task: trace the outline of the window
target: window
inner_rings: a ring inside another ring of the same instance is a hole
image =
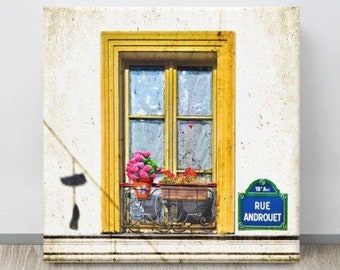
[[[192,166],[217,184],[217,194],[216,233],[234,233],[234,36],[232,32],[130,32],[124,33],[102,33],[102,116],[103,122],[102,173],[103,183],[102,216],[103,232],[114,233],[121,232],[121,215],[122,207],[120,199],[121,194],[119,184],[125,181],[124,167],[132,152],[136,150],[149,150],[162,167],[180,172],[188,166]],[[149,149],[143,149],[147,144]],[[197,152],[198,141],[200,146]]]
[[[150,151],[157,162],[162,168],[166,168],[178,173],[184,172],[185,168],[189,166],[204,174],[211,182],[213,170],[213,133],[214,116],[213,100],[214,87],[213,78],[215,71],[215,64],[207,62],[203,63],[192,62],[187,66],[179,65],[175,62],[162,62],[157,65],[144,65],[148,62],[143,61],[140,65],[129,63],[125,65],[125,110],[125,162],[136,150]]]

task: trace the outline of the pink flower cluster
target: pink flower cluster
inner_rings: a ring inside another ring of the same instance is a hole
[[[151,154],[149,151],[136,151],[133,155],[133,156],[129,161],[127,164],[126,168],[126,172],[129,179],[134,182],[141,182],[152,183],[153,181],[156,177],[156,172],[158,172],[162,169],[158,167],[158,166],[155,161],[154,161],[150,158]]]

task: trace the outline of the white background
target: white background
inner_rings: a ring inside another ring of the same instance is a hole
[[[190,0],[184,1],[170,0],[140,1],[124,0],[116,1],[78,0],[38,1],[0,0],[0,129],[0,234],[26,233],[43,233],[43,162],[42,123],[43,81],[43,39],[42,6],[199,6],[299,6],[301,10],[301,234],[340,234],[339,195],[340,184],[338,172],[340,167],[340,142],[338,142],[340,129],[340,90],[340,22],[338,12],[340,5],[336,0],[314,1],[307,0],[301,1],[222,1]]]

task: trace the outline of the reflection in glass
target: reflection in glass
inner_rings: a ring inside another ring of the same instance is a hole
[[[150,151],[152,155],[152,159],[156,161],[159,166],[164,167],[163,159],[164,143],[164,121],[160,120],[130,120],[130,139],[129,137],[130,144],[130,152],[129,156],[131,156],[133,152],[141,150],[142,151]]]
[[[130,67],[130,104],[129,113],[133,115],[163,115],[164,113],[163,103],[164,103],[164,67]]]
[[[212,169],[212,125],[211,121],[200,121],[178,121],[177,128],[177,139],[178,143],[177,150],[178,150],[177,157],[177,165],[178,169],[184,169],[189,166],[195,169],[199,169],[208,170]]]
[[[205,179],[207,183],[211,183],[212,181],[212,175],[210,174],[199,174],[199,178],[201,178]]]
[[[208,116],[212,115],[212,67],[183,67],[178,69],[178,115],[203,115]]]

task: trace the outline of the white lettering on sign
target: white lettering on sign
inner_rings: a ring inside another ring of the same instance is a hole
[[[254,206],[255,210],[270,210],[270,203],[268,200],[267,202],[255,201]]]
[[[244,216],[244,221],[262,221],[277,222],[281,222],[282,214],[280,213],[245,213]]]

